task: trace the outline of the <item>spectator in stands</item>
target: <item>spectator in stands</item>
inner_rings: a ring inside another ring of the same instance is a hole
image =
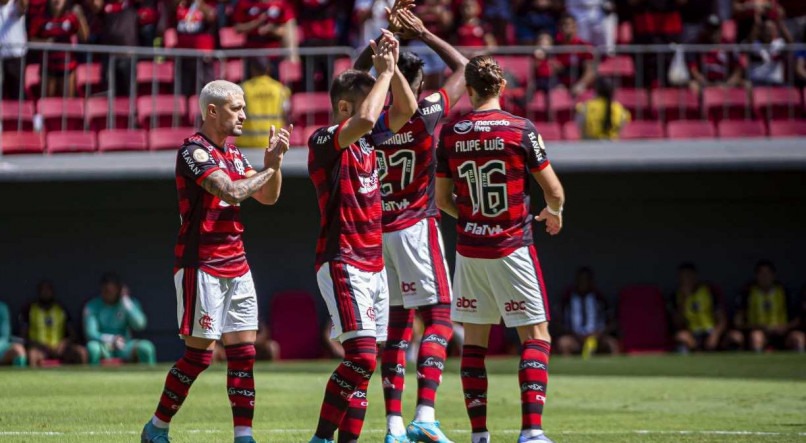
[[[10,364],[19,367],[23,367],[27,365],[27,361],[25,348],[22,344],[15,341],[11,334],[11,319],[8,307],[5,303],[0,302],[0,365],[5,365]]]
[[[85,364],[87,360],[87,353],[85,348],[78,343],[78,335],[72,325],[69,313],[64,305],[56,300],[54,288],[50,281],[44,280],[37,285],[37,298],[26,305],[20,313],[21,336],[27,340],[28,359],[32,367],[41,366],[44,360],[58,360],[64,363],[76,363]]]
[[[157,5],[157,0],[134,0],[134,5],[138,17],[139,43],[140,46],[149,47],[155,45],[155,41],[157,26],[159,19],[159,9]]]
[[[495,40],[499,45],[510,45],[515,43],[508,34],[508,30],[512,27],[513,16],[512,11],[512,6],[510,0],[485,0],[483,4],[483,20],[492,27]]]
[[[133,6],[123,0],[89,0],[89,7],[92,24],[90,42],[113,46],[136,46],[140,43],[139,22],[137,11]],[[107,73],[109,68],[109,63],[113,62],[112,70],[114,74],[112,79],[104,77],[108,87],[113,88],[116,96],[129,96],[133,79],[131,65],[133,61],[131,57],[117,53],[113,59],[106,55],[101,56],[102,72]]]
[[[337,18],[341,3],[337,0],[296,0],[296,14],[300,30],[303,37],[300,42],[300,46],[307,47],[328,47],[335,46],[339,40],[337,25]],[[306,85],[310,82],[315,90],[327,90],[331,79],[328,75],[332,68],[332,58],[325,56],[307,56],[306,65],[303,71],[305,77],[303,81]],[[309,79],[308,74],[313,72],[313,77]],[[309,70],[308,63],[313,64]]]
[[[28,8],[28,0],[0,0],[0,53],[2,90],[2,99],[18,99],[24,96],[24,59],[27,52],[27,37],[25,21],[25,15]]]
[[[693,53],[688,56],[688,66],[691,77],[690,86],[695,93],[699,93],[704,87],[711,86],[737,87],[742,85],[744,68],[740,55],[735,49],[716,49],[707,52]],[[721,22],[716,15],[710,15],[706,26],[703,30],[698,43],[718,45],[728,43],[723,40]]]
[[[712,20],[716,20],[721,26],[721,21],[717,15],[718,9],[716,0],[705,0],[693,1],[689,0],[680,7],[680,12],[682,24],[682,33],[680,42],[690,44],[701,42],[702,35],[706,30],[705,28],[711,25]]]
[[[463,47],[486,48],[492,48],[496,46],[496,41],[490,27],[480,20],[481,8],[478,0],[463,0],[461,6],[461,20],[456,31],[454,43],[458,46]]]
[[[258,57],[249,63],[250,71],[250,78],[241,85],[244,92],[244,97],[247,104],[246,112],[248,117],[244,122],[242,135],[236,139],[236,143],[239,148],[251,147],[265,149],[268,145],[268,137],[272,126],[279,128],[286,126],[285,116],[291,92],[287,87],[270,76],[271,70],[266,58]]]
[[[450,0],[426,0],[420,5],[416,6],[414,12],[421,20],[429,31],[446,41],[450,40],[449,34],[453,26],[454,18]],[[440,79],[447,66],[438,55],[419,39],[410,41],[409,46],[425,63],[423,68],[424,76],[423,90],[437,89],[440,85]]]
[[[598,47],[603,46],[607,51],[611,51],[615,46],[616,34],[618,19],[615,13],[615,6],[613,2],[609,0],[567,0],[565,2],[568,13],[574,17],[578,25],[578,33],[580,38]]]
[[[536,48],[533,54],[535,59],[535,83],[536,89],[546,93],[557,84],[557,73],[562,70],[562,66],[555,56],[551,55],[553,44],[553,36],[547,32],[540,32],[537,38]]]
[[[530,46],[534,44],[539,33],[545,31],[553,35],[557,33],[557,20],[562,10],[562,3],[557,0],[524,0],[515,10],[514,22],[515,28],[516,40],[519,45]]]
[[[381,33],[381,29],[385,29],[389,26],[386,9],[392,9],[395,2],[394,0],[356,0],[353,9],[353,22],[357,29],[355,29],[356,33],[353,43],[353,47],[358,48],[364,48],[370,42],[368,41],[374,39]]]
[[[723,336],[727,331],[727,314],[723,296],[716,287],[700,281],[696,266],[691,263],[683,263],[678,268],[678,287],[672,297],[673,311],[672,315],[675,331],[675,339],[679,352],[685,354],[691,351],[714,351],[718,349],[721,343]],[[738,338],[734,335],[739,331],[734,331],[733,341],[741,344],[741,334]]]
[[[587,89],[592,85],[595,78],[595,73],[592,52],[588,51],[558,53],[556,57],[560,69],[558,71],[559,81],[567,87],[572,96],[576,97]],[[560,31],[557,35],[555,42],[555,46],[586,46],[593,50],[589,43],[581,39],[577,34],[577,23],[573,16],[569,15],[564,15],[560,21]]]
[[[148,364],[154,364],[156,360],[156,353],[154,345],[149,340],[137,339],[132,338],[132,331],[141,331],[146,328],[147,319],[140,306],[139,302],[130,296],[127,289],[122,284],[119,276],[114,273],[105,273],[101,279],[100,296],[90,300],[85,306],[83,315],[84,329],[87,339],[87,348],[90,364],[97,365],[103,359],[114,358]]]
[[[752,41],[752,35],[755,27],[759,23],[769,19],[776,21],[783,18],[784,12],[783,8],[779,5],[777,0],[732,0],[733,6],[733,18],[736,24],[738,41]]]
[[[606,299],[602,295],[595,287],[593,271],[587,267],[578,269],[575,285],[567,291],[562,300],[562,319],[564,331],[557,341],[557,351],[565,356],[582,352],[586,356],[599,351],[615,354],[619,352],[618,341],[610,334],[613,330],[612,320]]]
[[[747,289],[740,299],[740,307],[736,314],[735,324],[746,331],[750,348],[756,352],[761,352],[768,346],[780,349],[788,348],[803,352],[806,341],[806,334],[796,329],[797,321],[794,315],[790,315],[789,302],[786,291],[783,286],[776,278],[776,270],[773,263],[763,259],[755,266],[755,280]]]
[[[786,44],[792,42],[790,35],[779,16],[778,20],[767,19],[757,23],[751,34],[751,40],[754,49],[749,53],[749,61],[748,76],[753,85],[782,85],[784,81],[784,62],[786,55],[784,48]]]
[[[76,36],[80,42],[86,41],[89,34],[89,28],[81,7],[77,5],[68,10],[67,0],[49,0],[48,9],[45,15],[38,17],[32,25],[32,31],[35,40],[55,43],[70,44]],[[77,53],[70,53],[62,51],[49,51],[46,61],[46,70],[43,74],[43,78],[47,78],[47,86],[46,95],[71,97],[75,96],[75,70],[77,66]]]
[[[292,4],[285,0],[239,0],[236,6],[233,19],[235,24],[234,28],[238,32],[246,35],[246,48],[254,49],[275,48],[283,47],[291,51],[290,60],[294,62],[299,62],[298,49],[298,38],[295,12]],[[273,72],[279,72],[280,57],[270,57]]]
[[[216,12],[216,6],[215,1],[201,0],[176,0],[174,16],[177,35],[177,48],[195,49],[204,52],[215,50]],[[202,58],[181,58],[182,91],[183,95],[190,95],[201,89],[201,86],[213,80],[212,60],[209,55],[202,55]]]
[[[598,77],[595,83],[595,97],[577,105],[576,121],[580,128],[580,133],[583,139],[604,140],[611,140],[618,139],[621,131],[625,125],[631,121],[630,112],[613,99],[614,89],[612,82],[606,78]]]
[[[633,44],[666,44],[680,41],[682,30],[682,19],[679,8],[694,0],[627,0],[632,13],[633,35]],[[639,54],[636,61],[636,68],[637,86],[647,87],[657,84],[665,85],[669,64],[672,58],[665,54],[659,62],[657,53],[650,53],[645,55]]]

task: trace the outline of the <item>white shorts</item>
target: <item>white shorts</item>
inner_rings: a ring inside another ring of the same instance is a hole
[[[526,246],[518,249],[507,257],[495,259],[469,258],[456,254],[456,269],[454,279],[456,298],[452,306],[452,321],[475,324],[499,324],[502,316],[507,327],[515,327],[543,323],[549,320],[549,307],[541,270],[534,246]]]
[[[327,262],[321,266],[317,273],[318,284],[332,321],[331,339],[338,339],[343,342],[356,337],[375,337],[378,342],[386,341],[389,312],[389,297],[385,270],[378,272],[367,272],[342,262]]]
[[[177,295],[177,315],[180,335],[218,340],[223,333],[258,330],[258,315],[257,298],[251,272],[235,278],[221,278],[213,276],[199,269],[185,268],[177,270],[174,277]]]
[[[450,303],[452,298],[448,267],[443,254],[444,248],[441,234],[435,218],[425,218],[408,228],[383,234],[383,252],[386,268],[391,306],[403,306],[408,309],[440,303]]]

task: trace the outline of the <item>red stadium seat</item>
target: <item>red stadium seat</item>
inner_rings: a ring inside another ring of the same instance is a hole
[[[722,22],[721,28],[722,34],[722,38],[723,42],[728,43],[735,43],[737,36],[737,26],[735,20],[729,19]]]
[[[119,129],[127,128],[129,125],[129,118],[135,116],[136,107],[134,101],[130,102],[130,98],[114,98],[111,107],[106,97],[92,97],[87,100],[86,105],[86,116],[89,128],[96,132],[103,129],[111,128],[114,123],[114,128]],[[112,121],[108,121],[110,110],[112,114]]]
[[[718,134],[720,138],[737,138],[760,137],[766,137],[766,130],[764,124],[760,121],[755,120],[739,121],[726,120],[719,123],[717,127],[718,129]]]
[[[620,88],[615,91],[614,100],[622,104],[625,108],[629,110],[634,120],[652,119],[655,117],[650,107],[649,100],[649,95],[645,89],[629,88]]]
[[[291,98],[291,111],[289,119],[291,123],[307,126],[320,125],[324,125],[328,124],[330,119],[331,105],[328,92],[316,92],[304,93],[299,93],[293,94]]]
[[[194,95],[188,98],[188,120],[191,126],[200,127],[202,121],[201,118],[201,112],[199,103],[199,99],[198,95]]]
[[[623,45],[631,44],[633,40],[633,31],[631,22],[627,21],[622,21],[618,26],[617,31],[617,35],[616,39],[618,44]]]
[[[533,78],[534,69],[532,65],[532,56],[516,56],[499,56],[495,58],[504,72],[510,74],[518,83],[518,87],[525,88],[529,82],[529,79]],[[515,85],[509,85],[509,87],[515,87]]]
[[[305,132],[309,129],[301,126],[295,126],[291,134],[290,141],[290,147],[293,148],[303,147],[307,145],[307,140],[305,137]]]
[[[136,82],[138,86],[138,94],[167,93],[171,93],[173,89],[174,79],[174,62],[169,60],[158,63],[151,61],[141,61],[137,63],[136,70]]]
[[[2,115],[2,120],[3,130],[29,131],[33,129],[34,106],[32,101],[4,100],[0,104],[0,112]]]
[[[769,122],[769,132],[771,137],[793,137],[806,136],[806,120],[784,120],[780,121],[773,121]]]
[[[546,141],[558,141],[563,139],[561,127],[558,123],[554,122],[535,122],[535,126],[542,139]]]
[[[688,121],[677,121],[669,122],[667,126],[667,134],[670,139],[691,139],[716,138],[716,132],[711,122],[710,121],[696,120],[692,120]]]
[[[137,109],[138,121],[141,127],[146,129],[162,127],[172,127],[182,125],[183,127],[187,114],[186,102],[183,96],[163,95],[157,95],[155,96],[145,96],[137,98]]]
[[[581,139],[580,131],[577,122],[573,121],[566,122],[563,126],[563,130],[564,140],[571,141],[576,141]]]
[[[608,77],[612,77],[617,80],[617,85],[632,85],[635,74],[636,73],[635,64],[632,57],[624,55],[617,55],[603,60],[596,69],[598,75]]]
[[[162,150],[177,150],[182,144],[185,139],[195,134],[196,129],[192,127],[177,127],[173,128],[155,128],[148,132],[149,149],[153,151]]]
[[[76,70],[76,84],[80,96],[89,95],[100,91],[103,79],[102,70],[102,65],[99,63],[89,63],[87,64],[80,64]]]
[[[704,89],[703,94],[703,106],[709,118],[716,121],[724,119],[730,119],[735,120],[749,118],[748,95],[746,90],[742,88],[733,88],[709,87]]]
[[[25,66],[24,77],[24,89],[25,93],[28,98],[38,98],[41,94],[41,64],[31,63]]]
[[[221,47],[225,49],[233,48],[234,49],[242,49],[246,42],[246,38],[245,34],[238,33],[233,27],[224,27],[219,30],[219,38]]]
[[[213,61],[213,72],[216,78],[222,78],[234,83],[241,83],[245,78],[245,67],[244,60],[239,58],[235,58],[231,59],[227,59],[222,63],[218,60]]]
[[[353,65],[353,61],[347,57],[339,57],[334,62],[333,69],[333,73],[334,77],[347,70],[352,69]]]
[[[686,119],[698,119],[702,117],[702,113],[699,103],[699,98],[687,88],[657,88],[651,90],[651,101],[654,111],[662,120],[667,121]]]
[[[322,331],[319,325],[316,307],[313,297],[305,292],[282,292],[274,295],[270,303],[268,324],[271,338],[279,343],[280,351],[280,359],[286,360],[293,359],[313,359],[321,356]]]
[[[547,103],[546,94],[542,91],[537,90],[527,104],[526,110],[526,114],[528,118],[534,121],[547,121]]]
[[[288,85],[300,81],[302,78],[302,62],[292,62],[289,60],[285,59],[280,62],[279,68],[278,78],[281,83]]]
[[[164,31],[163,38],[163,46],[166,48],[173,48],[177,46],[178,42],[178,36],[175,28],[169,28]]]
[[[85,116],[85,108],[83,99],[75,98],[46,97],[39,100],[37,104],[37,112],[42,116],[44,127],[47,131],[70,130],[80,130],[84,128]]]
[[[96,134],[93,132],[77,131],[56,131],[48,133],[47,138],[47,152],[52,154],[57,153],[96,152],[97,147]]]
[[[752,92],[754,108],[758,116],[768,120],[773,119],[777,120],[784,119],[790,119],[799,116],[800,112],[799,108],[801,102],[800,91],[794,88],[778,87],[754,87]]]
[[[98,147],[101,152],[120,151],[143,151],[147,150],[146,132],[139,130],[115,129],[109,129],[107,130],[101,130],[98,134]]]
[[[41,133],[31,132],[8,132],[5,131],[0,134],[1,146],[3,155],[12,154],[40,154],[44,152],[45,144]]]
[[[619,294],[618,307],[618,319],[621,330],[622,346],[625,353],[646,352],[658,352],[665,351],[669,346],[668,325],[666,307],[661,291],[655,286],[632,286],[623,289]]]
[[[637,139],[660,139],[664,138],[663,128],[659,122],[653,121],[634,121],[627,124],[621,131],[620,138],[624,140]]]

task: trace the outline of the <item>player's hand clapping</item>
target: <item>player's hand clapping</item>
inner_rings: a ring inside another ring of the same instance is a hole
[[[414,0],[396,0],[391,9],[387,7],[385,8],[388,18],[389,25],[388,30],[395,34],[399,34],[403,38],[408,39],[415,38],[405,33],[405,29],[402,29],[402,24],[399,17],[399,13],[404,10],[407,11],[415,7]]]
[[[279,169],[283,159],[283,157],[289,148],[290,144],[290,136],[293,131],[293,124],[288,126],[288,128],[281,128],[279,132],[278,132],[273,124],[271,127],[269,137],[269,145],[264,154],[264,167],[267,169]]]
[[[536,221],[540,222],[545,221],[546,223],[546,232],[552,235],[557,235],[561,230],[563,225],[562,212],[558,215],[553,214],[549,212],[548,208],[544,208],[536,218]]]
[[[395,69],[399,54],[399,42],[395,39],[393,34],[387,30],[382,30],[383,35],[382,39],[378,42],[371,40],[370,45],[373,51],[372,61],[376,71],[379,75],[385,73],[393,74]]]
[[[402,9],[396,13],[394,19],[398,27],[398,31],[402,38],[409,39],[421,38],[428,30],[420,18],[415,15],[410,9]]]

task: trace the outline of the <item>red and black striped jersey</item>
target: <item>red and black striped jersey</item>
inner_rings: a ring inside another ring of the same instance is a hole
[[[70,44],[73,36],[77,34],[80,26],[78,17],[71,11],[66,11],[56,17],[52,16],[49,12],[35,18],[31,26],[31,32],[35,38],[46,39],[54,43]],[[77,65],[77,58],[75,53],[68,54],[62,51],[48,51],[48,70],[52,72],[69,72],[75,69]]]
[[[341,261],[368,272],[378,272],[383,269],[382,242],[382,208],[375,147],[395,135],[388,129],[388,114],[384,112],[371,132],[349,146],[342,148],[338,145],[338,135],[344,124],[320,128],[312,134],[309,140],[308,172],[316,190],[321,218],[319,235],[316,251],[316,269],[328,261]]]
[[[444,90],[439,90],[420,101],[417,111],[409,121],[390,139],[378,146],[378,166],[383,204],[383,232],[392,232],[410,227],[425,217],[435,217],[439,215],[434,198],[434,178],[436,170],[435,146],[436,140],[435,129],[440,120],[449,110],[449,98]]]
[[[519,248],[533,244],[528,186],[531,173],[541,170],[549,164],[541,138],[531,121],[500,110],[488,110],[469,113],[444,126],[439,136],[437,176],[452,178],[455,185],[456,203],[458,208],[457,235],[457,252],[463,256],[475,258],[499,258],[507,256]]]
[[[222,170],[234,181],[244,179],[247,173],[253,169],[248,160],[234,144],[228,142],[222,147],[217,146],[200,132],[185,140],[177,155],[176,166],[176,179],[181,225],[175,250],[175,268],[199,268],[215,277],[232,278],[245,274],[249,269],[241,236],[244,229],[240,217],[240,205],[231,205],[205,190],[201,185],[202,181],[215,171]]]

